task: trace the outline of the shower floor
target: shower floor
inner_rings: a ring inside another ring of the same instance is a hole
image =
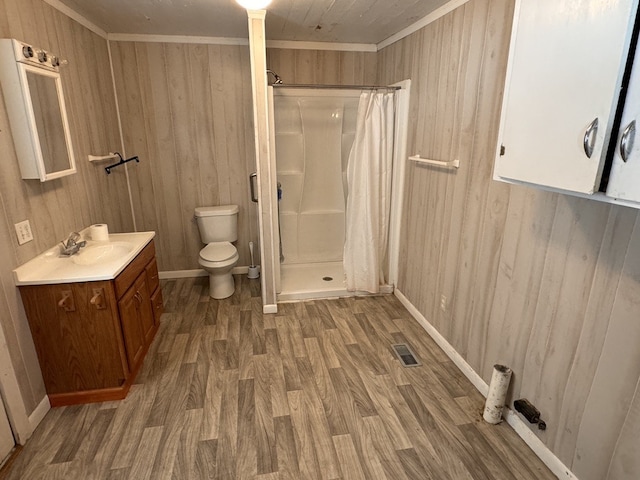
[[[351,293],[347,292],[344,281],[344,272],[342,262],[327,262],[323,263],[293,264],[285,264],[281,265],[281,292],[278,296],[279,301],[299,300],[304,299],[337,297],[350,295]],[[332,280],[323,280],[323,278],[332,278]]]
[[[281,264],[281,291],[278,295],[278,301],[289,301],[309,299],[367,295],[367,292],[350,292],[346,290],[344,279],[344,271],[342,262],[326,262],[322,263],[294,264]],[[383,286],[380,293],[392,293],[392,287]]]

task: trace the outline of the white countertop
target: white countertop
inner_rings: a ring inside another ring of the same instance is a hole
[[[127,233],[109,234],[109,242],[97,242],[87,239],[87,245],[76,254],[72,256],[60,256],[61,244],[55,246],[13,270],[15,285],[34,285],[68,283],[110,280],[114,279],[144,248],[155,237],[155,232],[138,232],[134,233]],[[86,265],[81,264],[83,251],[92,247],[110,244],[124,245],[128,251],[122,255],[108,261]],[[85,229],[82,233],[82,239],[85,239]]]

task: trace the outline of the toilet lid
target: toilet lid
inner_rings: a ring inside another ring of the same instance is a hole
[[[236,248],[229,242],[215,242],[209,244],[200,251],[200,257],[204,260],[211,262],[223,262],[233,257],[237,252]]]

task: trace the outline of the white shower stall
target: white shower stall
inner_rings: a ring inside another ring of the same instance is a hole
[[[355,133],[359,91],[340,90],[289,89],[280,87],[274,91],[274,123],[277,178],[281,193],[279,203],[280,239],[282,245],[280,299],[308,298],[310,294],[330,295],[344,292],[343,251],[345,235],[346,167]]]
[[[271,138],[275,147],[273,153],[279,193],[278,207],[280,258],[276,263],[276,289],[279,301],[352,295],[360,292],[348,292],[344,283],[343,253],[345,242],[347,183],[347,166],[355,135],[359,102],[362,90],[351,88],[338,89],[289,87],[280,86],[272,89],[272,113]],[[401,198],[401,172],[394,172],[394,179],[397,215]],[[394,218],[397,228],[391,228],[390,250],[396,247],[399,218]],[[396,129],[396,141],[404,145],[400,129]],[[382,291],[391,291],[392,287],[382,285]]]

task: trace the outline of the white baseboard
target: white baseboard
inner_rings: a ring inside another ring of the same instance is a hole
[[[159,279],[170,279],[191,278],[205,276],[207,276],[207,272],[201,269],[196,269],[192,270],[187,270],[165,271],[159,272]]]
[[[28,416],[29,424],[31,429],[31,433],[33,432],[44,418],[51,408],[48,396],[45,396],[38,405],[32,413]]]
[[[471,382],[480,393],[485,397],[488,395],[488,384],[483,380],[454,348],[426,319],[410,301],[396,288],[395,295],[424,329]]]
[[[167,271],[159,272],[159,279],[169,279],[192,278],[206,276],[208,275],[206,271],[202,269],[195,269],[191,270],[185,270]],[[232,274],[247,274],[249,266],[237,266],[232,270]]]
[[[488,393],[488,385],[480,376],[452,346],[402,293],[397,287],[393,293],[417,321],[455,364],[482,395],[486,398]],[[558,478],[564,480],[579,480],[562,462],[533,432],[525,422],[511,409],[505,408],[504,419],[531,449],[552,472]]]

